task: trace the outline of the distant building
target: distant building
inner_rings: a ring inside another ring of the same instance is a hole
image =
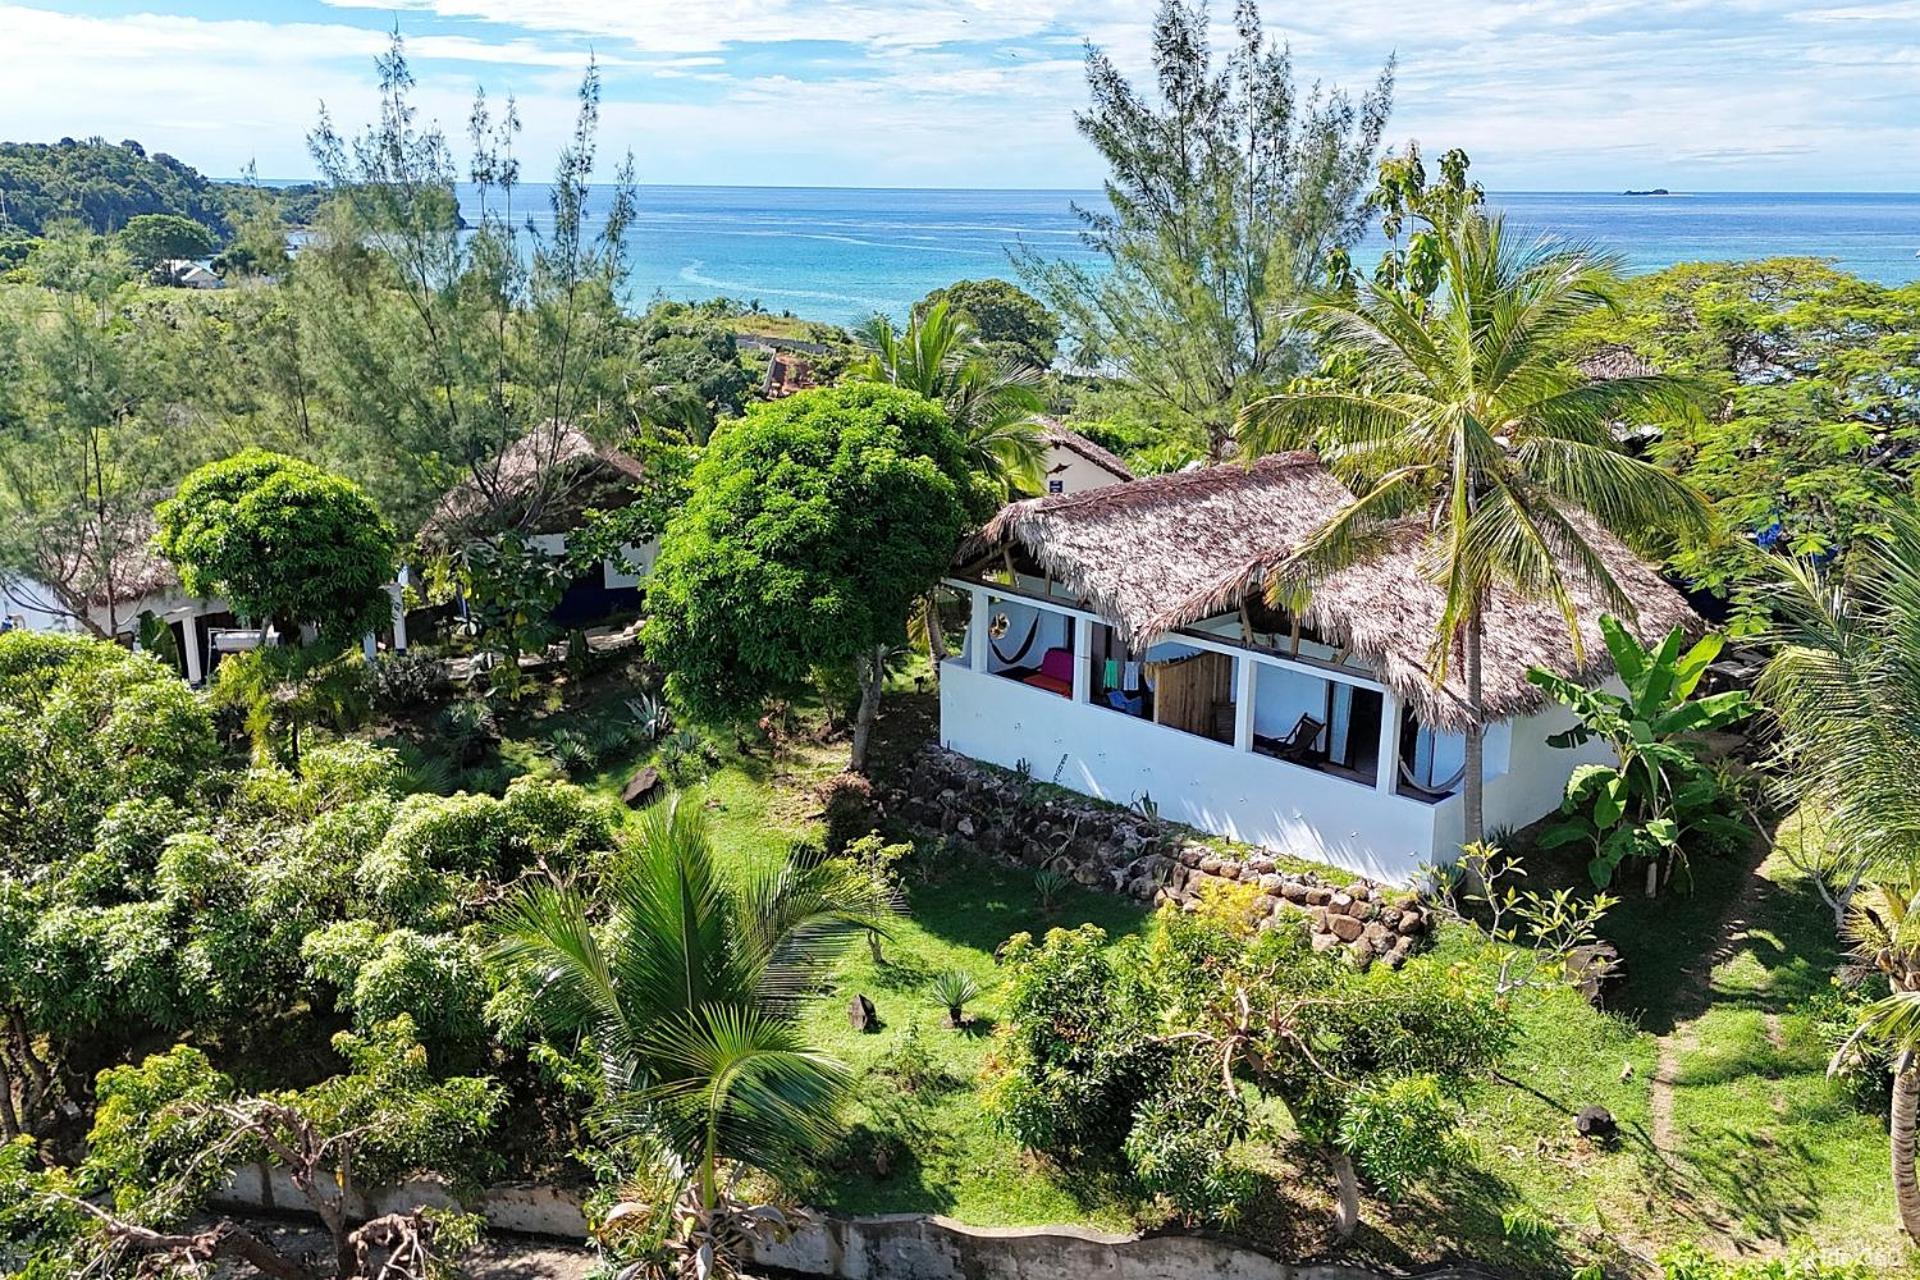
[[[225,287],[222,279],[207,266],[188,260],[171,260],[161,264],[161,272],[173,286],[202,290],[213,290]]]
[[[530,544],[550,556],[561,556],[590,509],[609,510],[629,505],[635,500],[634,484],[645,475],[641,462],[618,449],[596,443],[572,425],[547,423],[510,445],[497,460],[447,491],[423,526],[419,537],[424,546],[449,549],[505,529],[519,529]],[[553,620],[564,626],[590,622],[638,605],[641,587],[659,551],[657,538],[641,546],[622,546],[618,559],[607,560],[576,576],[554,611]]]
[[[1119,457],[1103,447],[1051,418],[1042,418],[1041,422],[1047,444],[1043,472],[1044,493],[1049,496],[1072,494],[1133,480],[1134,474]]]
[[[764,397],[770,400],[784,398],[817,385],[812,364],[799,356],[785,351],[775,350],[771,356],[762,390]]]

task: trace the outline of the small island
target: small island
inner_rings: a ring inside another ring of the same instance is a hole
[[[1664,187],[1644,190],[1627,190],[1623,194],[1627,196],[1667,196],[1672,193]]]

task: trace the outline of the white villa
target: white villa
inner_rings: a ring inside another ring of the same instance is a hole
[[[972,599],[966,642],[941,668],[941,740],[952,750],[1121,804],[1152,805],[1165,818],[1397,882],[1455,854],[1464,829],[1461,795],[1467,710],[1455,662],[1437,687],[1427,662],[1442,598],[1419,564],[1417,527],[1395,530],[1383,555],[1330,577],[1296,615],[1267,606],[1262,586],[1273,569],[1352,497],[1312,454],[1290,454],[1009,504],[962,552],[947,585]],[[1572,721],[1524,678],[1535,664],[1594,683],[1612,675],[1598,626],[1598,595],[1577,585],[1584,653],[1577,662],[1559,609],[1500,590],[1490,604],[1482,653],[1487,829],[1522,827],[1554,810],[1575,765],[1606,759],[1604,748],[1552,749],[1544,740]],[[1584,521],[1616,580],[1639,605],[1635,627],[1647,638],[1699,622],[1678,593],[1619,541]]]
[[[1042,469],[1046,496],[1069,495],[1132,480],[1134,475],[1121,459],[1108,450],[1053,419],[1041,417],[1040,422],[1046,445]]]
[[[528,543],[549,557],[565,554],[569,531],[577,529],[589,508],[614,509],[634,502],[634,484],[645,476],[641,462],[618,449],[598,444],[571,425],[548,422],[512,443],[491,463],[446,491],[424,524],[419,539],[429,548],[450,548],[465,539],[513,527],[523,528]],[[608,559],[578,575],[555,610],[556,621],[569,625],[639,605],[641,588],[658,554],[657,538],[640,545],[621,546],[617,559]]]

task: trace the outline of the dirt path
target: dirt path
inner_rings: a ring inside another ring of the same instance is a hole
[[[1718,966],[1735,955],[1745,943],[1755,908],[1772,884],[1759,873],[1771,850],[1771,843],[1764,838],[1755,840],[1749,852],[1746,876],[1739,894],[1731,901],[1713,928],[1714,945],[1683,971],[1683,980],[1675,992],[1672,1029],[1658,1040],[1659,1047],[1656,1067],[1650,1085],[1651,1140],[1660,1154],[1670,1160],[1675,1156],[1674,1098],[1682,1052],[1696,1045],[1692,1025],[1710,1006],[1712,973]],[[1777,1035],[1777,1019],[1770,1033]]]

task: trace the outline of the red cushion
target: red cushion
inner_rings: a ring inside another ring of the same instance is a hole
[[[1065,681],[1070,690],[1073,676],[1073,655],[1070,649],[1055,647],[1046,651],[1039,668],[1039,673],[1043,676],[1059,681]]]
[[[1067,697],[1072,696],[1072,684],[1070,679],[1063,679],[1045,674],[1034,674],[1024,678],[1022,683]]]

